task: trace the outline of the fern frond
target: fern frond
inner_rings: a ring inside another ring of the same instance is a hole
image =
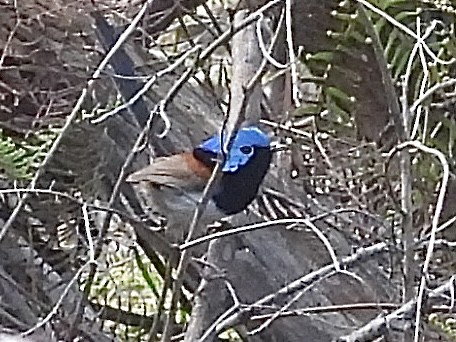
[[[0,173],[4,178],[15,180],[29,180],[43,159],[56,133],[48,130],[36,134],[25,140],[17,140],[9,136],[2,130],[0,130]]]

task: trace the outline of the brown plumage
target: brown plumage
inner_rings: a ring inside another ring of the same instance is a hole
[[[194,157],[192,152],[185,152],[180,154],[169,156],[156,158],[153,163],[140,170],[135,172],[127,177],[126,181],[132,183],[139,183],[141,188],[151,195],[153,201],[151,205],[167,216],[168,222],[167,236],[174,242],[181,241],[183,233],[188,227],[204,188],[212,172],[212,167],[208,166]],[[211,200],[209,201],[202,217],[200,223],[205,225],[224,216]]]
[[[186,152],[176,155],[156,158],[152,164],[128,176],[126,181],[134,183],[143,182],[148,182],[155,185],[162,185],[179,188],[186,191],[190,191],[201,190],[206,184],[212,173],[212,169],[200,161],[194,158],[192,152]]]

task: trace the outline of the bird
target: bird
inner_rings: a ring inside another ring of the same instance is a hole
[[[126,182],[142,184],[150,194],[157,209],[167,217],[167,224],[168,228],[181,225],[189,225],[197,205],[202,196],[205,187],[221,154],[223,144],[220,134],[215,134],[202,142],[191,150],[168,156],[158,157],[149,165],[131,174],[126,178]],[[229,150],[221,166],[221,175],[215,186],[201,218],[202,224],[208,224],[224,217],[236,214],[246,209],[256,196],[260,186],[269,168],[272,158],[271,141],[268,135],[257,126],[251,125],[240,128],[236,133]]]

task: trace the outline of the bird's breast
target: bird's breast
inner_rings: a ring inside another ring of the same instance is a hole
[[[155,205],[160,211],[166,215],[169,225],[179,224],[190,225],[193,216],[199,202],[203,194],[201,191],[180,191],[176,189],[164,186],[157,188],[156,186],[152,191],[153,200]],[[203,224],[208,224],[225,216],[220,209],[216,206],[214,201],[210,199],[207,204],[201,219]]]

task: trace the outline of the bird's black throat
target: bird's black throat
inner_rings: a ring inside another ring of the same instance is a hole
[[[260,185],[264,178],[268,170],[271,161],[272,155],[270,148],[253,147],[255,150],[253,155],[245,165],[240,166],[238,170],[234,172],[224,172],[213,195],[213,199],[216,205],[221,211],[227,215],[233,215],[247,208],[256,196]],[[194,156],[208,166],[214,167],[217,156],[212,152],[196,148],[194,151]]]

